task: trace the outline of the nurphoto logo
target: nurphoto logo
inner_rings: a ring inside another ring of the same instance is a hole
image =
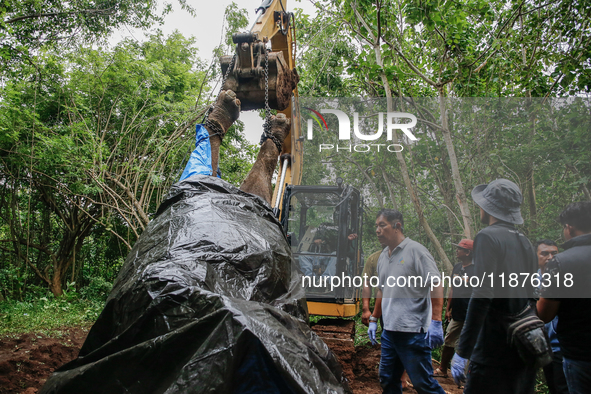
[[[354,152],[369,152],[374,150],[380,153],[380,149],[392,152],[402,152],[403,146],[396,143],[392,144],[378,143],[378,141],[386,130],[386,141],[393,141],[393,130],[400,130],[406,135],[409,140],[414,141],[418,140],[410,130],[417,125],[417,120],[416,116],[410,113],[402,112],[379,112],[377,131],[372,130],[367,134],[365,129],[363,134],[359,126],[359,112],[353,112],[353,123],[351,128],[351,123],[350,118],[344,111],[335,109],[321,109],[318,111],[308,107],[303,107],[310,111],[311,118],[307,119],[307,139],[312,141],[314,130],[314,120],[321,130],[324,129],[330,132],[326,119],[322,114],[328,114],[336,116],[338,123],[338,139],[351,141],[353,134],[358,140],[369,141],[375,141],[375,143],[351,144],[343,146],[325,143],[319,144],[319,151],[328,151],[333,150],[337,152],[343,151]],[[406,120],[410,120],[410,122],[403,122]]]

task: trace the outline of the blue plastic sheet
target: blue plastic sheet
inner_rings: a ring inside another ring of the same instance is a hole
[[[201,124],[196,124],[196,140],[195,147],[183,172],[179,181],[186,179],[194,175],[212,175],[212,164],[211,147],[209,139],[209,134],[206,128]]]

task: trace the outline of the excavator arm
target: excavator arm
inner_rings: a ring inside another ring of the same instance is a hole
[[[275,109],[291,119],[291,131],[284,141],[281,154],[281,166],[272,200],[273,211],[283,224],[293,245],[299,244],[307,226],[305,210],[317,208],[313,205],[299,206],[291,201],[303,201],[307,199],[336,200],[328,204],[338,217],[340,245],[347,244],[348,229],[361,235],[359,219],[361,199],[360,193],[353,188],[342,185],[342,181],[336,186],[301,186],[303,162],[303,144],[297,86],[299,79],[295,67],[296,42],[293,14],[286,12],[286,0],[265,0],[257,10],[257,17],[249,32],[234,34],[233,41],[236,45],[235,55],[221,57],[222,73],[226,76],[223,88],[233,90],[241,101],[241,110],[264,109]],[[357,289],[337,291],[333,297],[315,301],[314,294],[307,294],[309,314],[349,317],[355,315],[359,308]],[[360,247],[357,247],[352,257],[346,247],[336,255],[337,268],[353,275],[361,273]],[[354,323],[346,320],[343,328],[337,328],[339,339],[343,329],[348,338],[352,335]],[[325,339],[334,328],[334,320],[321,336]],[[298,237],[290,228],[290,224],[300,228]],[[300,258],[297,250],[294,254],[296,261]],[[317,202],[317,206],[321,208],[322,203]],[[294,216],[289,216],[293,208]],[[271,50],[267,48],[270,42]],[[292,200],[297,195],[299,199]]]
[[[221,56],[222,75],[227,75],[223,88],[233,90],[241,102],[241,110],[266,109],[274,109],[291,119],[291,130],[283,144],[281,166],[273,196],[272,205],[277,216],[281,216],[281,203],[286,184],[297,185],[301,183],[303,151],[303,140],[300,136],[300,116],[297,87],[299,79],[295,66],[296,43],[293,14],[286,11],[287,0],[265,0],[257,10],[257,17],[249,32],[233,34],[233,41],[236,45],[235,55]],[[272,45],[268,52],[268,43]]]

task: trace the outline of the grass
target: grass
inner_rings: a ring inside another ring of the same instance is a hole
[[[63,327],[80,326],[88,326],[96,320],[104,305],[104,301],[75,298],[62,297],[58,299],[48,296],[35,300],[22,302],[10,300],[0,302],[0,336],[14,335],[19,333],[34,332],[49,335]]]

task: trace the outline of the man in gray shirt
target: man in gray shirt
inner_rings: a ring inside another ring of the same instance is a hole
[[[443,303],[443,288],[440,284],[440,274],[433,257],[424,246],[404,236],[403,229],[404,225],[402,213],[395,210],[381,210],[376,217],[376,233],[380,242],[386,246],[379,258],[377,270],[380,281],[374,311],[370,319],[370,327],[368,331],[371,340],[374,344],[377,327],[377,321],[381,315],[384,321],[384,329],[381,336],[382,348],[379,372],[381,386],[385,393],[402,393],[400,378],[405,368],[418,393],[445,393],[439,384],[433,377],[433,370],[431,362],[431,349],[443,345],[443,333],[441,320]],[[434,282],[439,285],[431,290],[433,277],[439,278]]]

